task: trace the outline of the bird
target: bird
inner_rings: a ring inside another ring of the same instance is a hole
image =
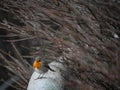
[[[43,60],[40,59],[40,57],[36,57],[33,63],[33,66],[34,70],[33,74],[32,74],[27,87],[27,90],[63,90],[63,84],[64,86],[63,78],[64,80],[62,73],[62,71],[66,70],[65,69],[64,65],[60,62],[56,61],[51,61],[49,64],[47,61]],[[42,78],[41,76],[42,74]]]
[[[42,59],[41,58],[40,56],[37,56],[34,61],[33,66],[36,72],[40,74],[38,78],[36,79],[43,78],[44,74],[47,72],[49,71],[47,70],[50,70],[54,72],[56,71],[52,69],[51,69],[49,65],[48,66],[49,62]],[[41,75],[42,75],[42,76],[41,77]]]

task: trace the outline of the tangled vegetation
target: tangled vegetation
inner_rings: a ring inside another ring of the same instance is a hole
[[[0,58],[1,60],[0,65],[1,71],[3,74],[0,78],[1,83],[6,80],[13,76],[17,76],[17,79],[12,79],[15,83],[10,85],[18,90],[26,90],[27,85],[30,77],[33,71],[32,66],[33,58],[39,54],[43,59],[54,60],[61,59],[67,68],[69,76],[65,81],[65,90],[116,90],[120,89],[120,61],[119,63],[120,57],[120,41],[119,43],[120,35],[120,0],[1,0],[0,3]],[[4,74],[7,74],[7,77],[4,77]]]

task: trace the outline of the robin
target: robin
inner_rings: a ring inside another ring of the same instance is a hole
[[[63,83],[64,85],[63,80],[64,80],[62,74],[61,70],[65,70],[65,68],[63,64],[59,62],[55,61],[47,62],[49,61],[41,60],[41,58],[37,57],[36,57],[34,62],[33,65],[35,69],[35,70],[32,75],[29,81],[28,85],[27,90],[64,90],[63,87],[64,86]],[[37,79],[35,78],[39,78],[39,74],[41,77],[41,74],[44,75],[44,78],[40,77],[40,78],[41,79]]]
[[[46,74],[45,73],[49,72],[47,71],[50,70],[54,72],[56,72],[54,70],[50,68],[49,63],[49,62],[41,59],[40,56],[37,56],[34,61],[33,66],[36,72],[40,74],[38,78],[36,79],[42,78],[44,78],[42,77]],[[41,76],[41,75],[42,75],[43,76]]]

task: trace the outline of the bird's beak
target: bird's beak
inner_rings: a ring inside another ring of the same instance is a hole
[[[42,63],[43,62],[35,60],[33,64],[34,69],[35,68],[39,68],[38,69],[41,67]]]

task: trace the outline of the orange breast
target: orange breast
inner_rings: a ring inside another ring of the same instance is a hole
[[[41,68],[42,62],[41,61],[37,61],[35,60],[33,64],[33,67],[36,68]]]

